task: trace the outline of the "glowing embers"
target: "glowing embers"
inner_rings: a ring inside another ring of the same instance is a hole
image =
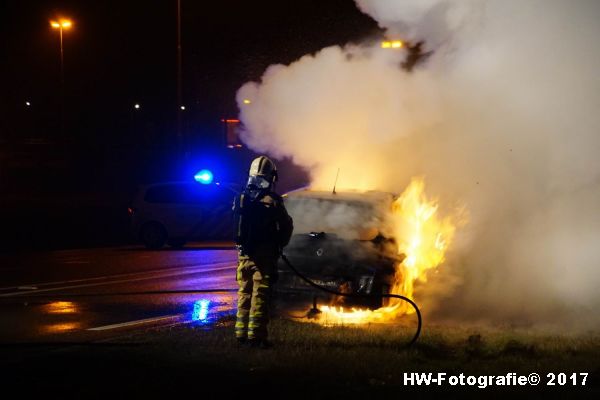
[[[210,301],[206,299],[202,299],[195,302],[194,305],[192,315],[192,321],[197,321],[206,322],[208,318],[208,312],[210,304]]]
[[[322,306],[320,310],[319,318],[318,322],[323,325],[327,326],[338,325],[346,325],[370,323],[380,323],[389,322],[394,316],[391,312],[392,310],[388,307],[383,307],[376,310],[351,308],[347,309],[343,307],[327,306]]]

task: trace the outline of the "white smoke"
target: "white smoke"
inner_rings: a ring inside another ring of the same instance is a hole
[[[423,49],[434,53],[410,74],[399,67],[407,52],[379,48],[379,42],[330,47],[286,65],[270,66],[259,83],[246,83],[236,95],[246,131],[242,139],[253,149],[280,157],[291,157],[296,163],[310,169],[314,187],[331,189],[338,166],[341,170],[338,187],[402,191],[412,176],[426,176],[428,194],[439,197],[442,206],[466,205],[471,222],[459,232],[448,261],[422,290],[429,311],[436,307],[438,317],[475,317],[492,321],[565,322],[569,316],[598,328],[600,321],[594,310],[600,303],[600,156],[600,74],[600,23],[600,2],[556,0],[428,1],[357,0],[358,7],[387,29],[387,37],[426,41]]]

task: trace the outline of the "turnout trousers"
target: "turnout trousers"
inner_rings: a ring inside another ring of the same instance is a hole
[[[238,255],[237,277],[237,281],[239,285],[237,311],[235,329],[235,334],[238,339],[244,338],[251,339],[266,339],[268,334],[267,329],[269,318],[269,310],[271,291],[271,277],[276,267],[276,260],[271,257],[251,257],[244,255]]]

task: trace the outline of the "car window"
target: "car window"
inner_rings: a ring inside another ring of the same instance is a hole
[[[230,207],[233,202],[234,194],[231,190],[214,185],[206,185],[198,190],[196,193],[198,200],[208,206],[217,206],[226,205]]]
[[[159,185],[149,188],[146,193],[144,200],[149,203],[166,204],[201,204],[205,205],[216,204],[231,204],[234,195],[228,190],[215,185],[209,185],[189,184],[169,184]]]
[[[147,191],[144,200],[149,203],[160,203],[164,204],[171,203],[175,203],[179,202],[180,193],[177,189],[177,185],[160,185],[149,188]]]

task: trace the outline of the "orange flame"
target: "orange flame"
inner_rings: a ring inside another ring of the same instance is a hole
[[[397,253],[405,256],[404,260],[396,264],[396,271],[390,293],[399,294],[413,299],[415,282],[426,282],[428,272],[435,269],[444,262],[446,252],[453,239],[456,228],[452,218],[448,217],[442,219],[438,214],[438,201],[428,199],[424,192],[425,185],[423,179],[414,177],[410,184],[401,195],[392,203],[392,220],[394,224],[394,236],[398,246]],[[318,322],[325,324],[358,324],[390,321],[396,317],[414,312],[411,306],[402,300],[392,298],[387,306],[374,310],[352,308],[346,309],[326,306],[322,307]]]

